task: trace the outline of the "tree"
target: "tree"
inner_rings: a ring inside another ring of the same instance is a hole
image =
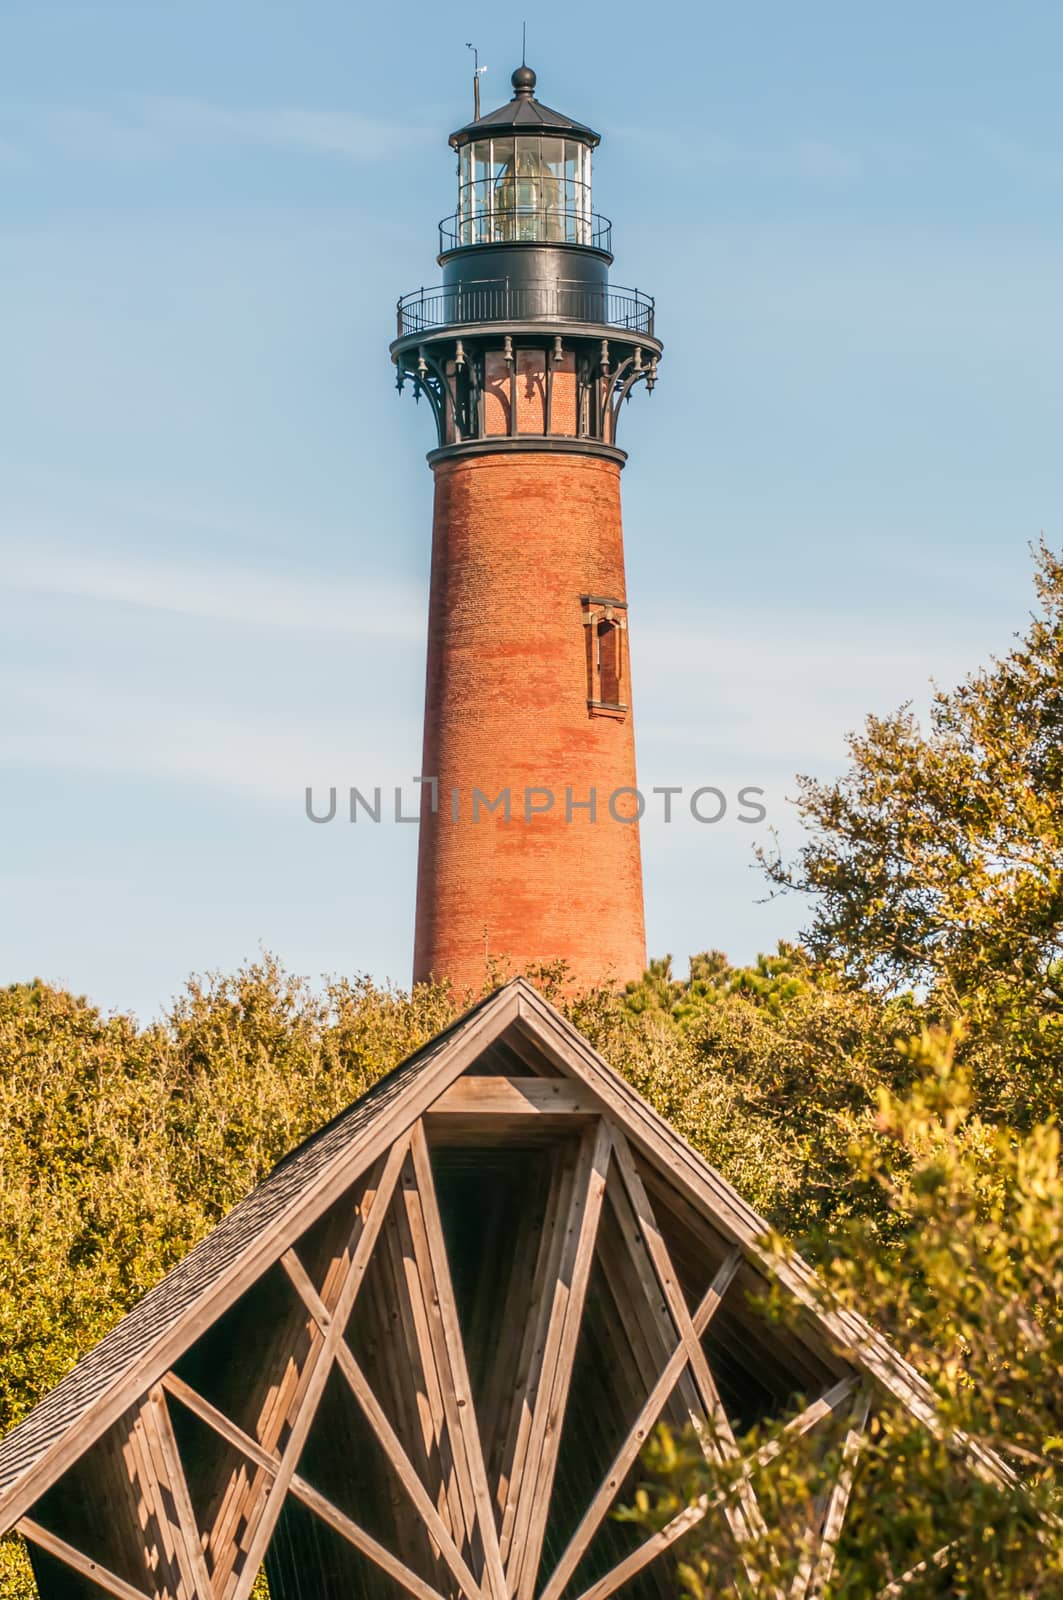
[[[336,981],[319,994],[268,956],[232,975],[191,980],[163,1022],[144,1028],[127,1016],[105,1017],[85,1000],[36,981],[0,990],[0,1432],[5,1432],[285,1154],[452,1019],[455,1001],[446,989],[421,987],[411,996],[360,981]],[[0,1540],[1,1600],[35,1600],[36,1590],[21,1540]]]
[[[777,1227],[815,1247],[811,1234],[818,1223],[855,1212],[884,1217],[880,1193],[854,1175],[847,1155],[856,1122],[871,1126],[880,1087],[899,1089],[911,1080],[911,1067],[893,1047],[894,1038],[918,1036],[923,1012],[910,994],[886,994],[860,986],[835,967],[813,961],[803,948],[782,942],[774,955],[761,955],[752,966],[734,967],[717,951],[692,957],[689,980],[673,979],[669,960],[654,962],[642,982],[630,986],[624,1004],[645,1024],[657,1023],[671,1032],[674,1041],[655,1072],[639,1066],[637,1051],[619,1055],[625,1071],[650,1102]]]
[[[936,693],[926,735],[908,707],[868,723],[850,742],[851,766],[838,781],[801,778],[798,805],[810,836],[794,864],[775,857],[765,863],[777,888],[810,895],[814,912],[805,939],[814,958],[830,963],[853,980],[889,991],[920,989],[932,1015],[965,1018],[970,1032],[967,1053],[983,1103],[1022,1125],[1052,1113],[1063,1089],[1063,561],[1042,542],[1037,552],[1035,580],[1040,609],[1013,650],[951,692]]]
[[[931,1383],[938,1397],[941,1429],[936,1436],[895,1405],[878,1404],[855,1465],[850,1508],[827,1587],[810,1591],[836,1597],[959,1595],[975,1600],[1056,1595],[1063,1583],[1063,1192],[1059,1128],[1053,1121],[1022,1132],[986,1123],[973,1112],[969,1075],[955,1064],[955,1039],[927,1034],[904,1050],[922,1075],[904,1097],[881,1091],[876,1128],[853,1141],[853,1168],[880,1187],[894,1222],[887,1241],[865,1216],[831,1229],[831,1259],[823,1270],[822,1303],[856,1309],[895,1341]],[[802,1586],[822,1554],[814,1514],[815,1499],[837,1476],[847,1449],[841,1436],[820,1456],[814,1434],[799,1436],[777,1422],[753,1429],[741,1443],[742,1458],[777,1454],[753,1479],[767,1529],[738,1556],[726,1522],[710,1513],[687,1540],[679,1570],[682,1589],[693,1600],[719,1594],[807,1594]],[[739,1467],[710,1468],[692,1438],[678,1440],[662,1430],[644,1460],[647,1478],[625,1516],[654,1531],[702,1496],[720,1498],[736,1491]],[[971,1449],[992,1452],[1011,1470],[1005,1481],[987,1481],[970,1467]],[[788,1247],[777,1237],[773,1248],[783,1257]]]

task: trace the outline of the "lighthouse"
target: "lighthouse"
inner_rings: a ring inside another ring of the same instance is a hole
[[[645,970],[645,941],[630,656],[631,627],[625,578],[620,485],[626,454],[617,441],[619,412],[637,384],[653,390],[661,351],[649,295],[611,283],[611,223],[592,209],[592,160],[600,135],[538,100],[535,73],[524,64],[512,74],[513,99],[449,136],[457,158],[457,211],[438,226],[442,285],[401,296],[392,351],[400,391],[410,385],[434,418],[434,499],[415,939],[414,980],[449,979],[457,988],[479,988],[490,974],[563,961],[572,987],[624,983]]]

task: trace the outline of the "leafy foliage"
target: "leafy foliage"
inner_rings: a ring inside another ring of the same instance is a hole
[[[940,1551],[942,1556],[906,1584],[905,1595],[1038,1596],[1058,1594],[1063,1577],[1063,1180],[1058,1126],[1046,1123],[1023,1133],[985,1123],[972,1109],[970,1077],[955,1064],[955,1040],[927,1034],[905,1049],[920,1075],[906,1096],[880,1091],[877,1126],[853,1143],[853,1167],[880,1189],[894,1223],[887,1252],[868,1217],[851,1217],[833,1231],[821,1292],[824,1310],[856,1309],[903,1348],[936,1392],[941,1424],[936,1437],[894,1402],[879,1402],[857,1460],[849,1514],[838,1549],[830,1596],[876,1596]],[[710,1468],[693,1438],[677,1440],[661,1429],[643,1461],[649,1477],[625,1516],[655,1531],[690,1504],[733,1497],[744,1479],[742,1462],[772,1451],[775,1459],[751,1476],[767,1526],[739,1555],[720,1511],[710,1511],[684,1548],[678,1576],[691,1600],[719,1593],[722,1572],[733,1594],[788,1592],[800,1572],[810,1570],[820,1552],[813,1507],[838,1476],[844,1456],[844,1438],[787,1432],[781,1419],[753,1429],[740,1441],[740,1460]],[[1002,1481],[981,1476],[968,1464],[972,1447],[983,1462],[991,1451],[1011,1470]],[[793,1314],[781,1297],[773,1308],[779,1318]],[[774,1248],[783,1259],[788,1247],[777,1237]]]
[[[629,1065],[636,1087],[777,1226],[796,1236],[808,1234],[818,1221],[868,1209],[882,1216],[881,1197],[854,1173],[847,1153],[855,1122],[872,1120],[879,1087],[901,1087],[911,1073],[892,1045],[896,1037],[918,1035],[921,1013],[909,995],[884,995],[859,988],[832,967],[814,964],[802,948],[781,943],[775,956],[761,956],[754,967],[733,968],[719,952],[693,957],[688,982],[672,980],[668,961],[654,963],[643,982],[629,990],[626,1006],[642,1019],[667,1018],[675,1034],[664,1063],[656,1072]]]
[[[268,959],[231,976],[192,982],[164,1023],[141,1029],[128,1017],[104,1017],[88,1003],[39,983],[0,990],[0,1348],[0,1429],[8,1428],[287,1151],[450,1020],[453,1002],[443,991],[420,990],[411,998],[364,983],[337,982],[319,996]]]
[[[1052,1114],[1063,1090],[1063,560],[1041,543],[1034,576],[1040,609],[1011,653],[933,700],[930,731],[925,736],[908,707],[884,718],[869,717],[864,732],[850,740],[851,765],[837,782],[801,779],[799,807],[810,836],[794,865],[776,858],[767,864],[778,888],[812,895],[815,913],[807,936],[811,951],[857,980],[891,988],[924,987],[929,1007],[943,1018],[965,1017],[970,1041],[968,1052],[985,1104],[1021,1124]]]

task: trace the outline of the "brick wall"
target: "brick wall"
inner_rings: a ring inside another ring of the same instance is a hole
[[[488,957],[514,968],[563,957],[579,983],[620,982],[640,975],[646,962],[638,823],[616,821],[609,813],[609,796],[636,783],[632,716],[590,713],[583,595],[625,600],[618,463],[582,454],[517,452],[444,459],[437,463],[423,766],[422,774],[439,777],[439,810],[433,814],[423,791],[414,978],[449,977],[459,986],[480,984]],[[511,797],[511,820],[481,808],[479,822],[471,819],[474,787],[493,800],[507,788]],[[551,789],[554,809],[525,820],[525,789]],[[578,808],[566,822],[566,789],[576,802],[585,800],[597,790],[597,821]],[[631,798],[616,801],[618,813],[631,815]],[[452,790],[459,794],[459,820],[452,820]]]

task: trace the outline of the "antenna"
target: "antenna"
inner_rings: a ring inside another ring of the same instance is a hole
[[[480,76],[487,71],[487,66],[480,67],[477,48],[472,42],[467,42],[465,47],[473,51],[474,57],[474,73],[473,88],[474,110],[474,120],[480,120]]]
[[[522,66],[526,66],[526,46],[527,26],[526,21],[522,21]]]

